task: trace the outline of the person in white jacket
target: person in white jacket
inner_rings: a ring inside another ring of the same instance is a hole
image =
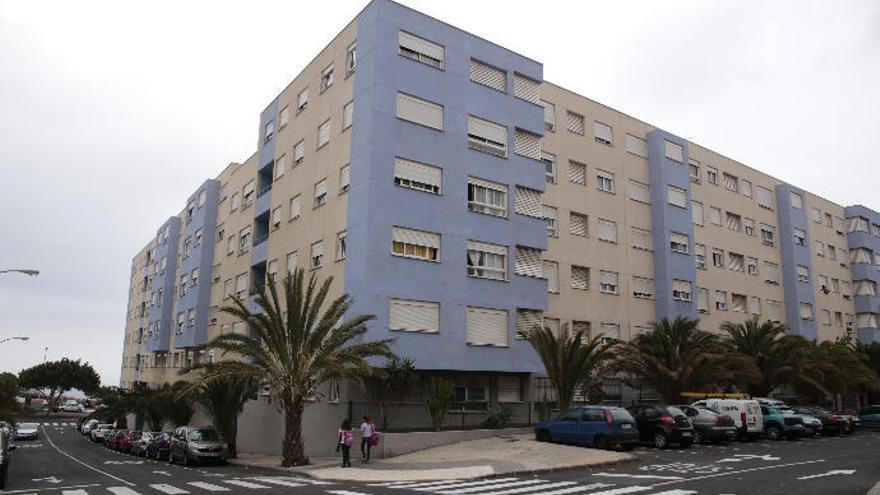
[[[367,415],[362,416],[362,422],[360,426],[361,438],[361,442],[360,446],[362,457],[362,463],[368,463],[370,459],[371,448],[372,446],[371,439],[375,432],[375,426]]]

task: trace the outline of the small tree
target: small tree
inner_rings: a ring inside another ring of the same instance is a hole
[[[46,362],[24,370],[19,373],[20,387],[38,389],[48,391],[49,399],[47,415],[52,411],[61,395],[72,389],[78,389],[87,394],[91,394],[97,391],[100,385],[100,378],[92,366],[78,360],[74,361],[64,358],[58,361]]]
[[[376,370],[373,380],[374,396],[378,399],[382,423],[381,427],[383,431],[388,431],[394,412],[394,404],[402,402],[403,398],[410,389],[416,378],[416,372],[412,360],[408,358],[399,358],[395,356],[387,360],[383,367]]]
[[[189,424],[195,412],[195,395],[188,392],[189,384],[183,381],[178,381],[173,384],[165,384],[158,390],[156,400],[160,401],[159,407],[162,411],[168,422],[175,428]]]
[[[127,428],[127,415],[135,409],[133,406],[134,399],[132,394],[125,390],[114,387],[101,387],[97,393],[100,403],[90,417],[108,423],[115,423],[118,428]]]
[[[260,384],[247,376],[237,376],[218,374],[209,371],[208,375],[214,378],[200,377],[191,382],[190,386],[181,391],[185,395],[194,394],[196,401],[203,406],[212,420],[213,425],[221,434],[226,441],[230,458],[235,458],[237,454],[237,430],[238,418],[247,402],[257,393]],[[215,364],[205,364],[204,368],[211,368]]]
[[[19,405],[17,401],[20,391],[18,383],[18,378],[12,373],[5,372],[0,374],[0,420],[14,422],[14,417],[19,410]]]
[[[451,382],[439,377],[432,377],[430,393],[426,403],[431,419],[432,425],[435,431],[440,431],[443,424],[444,420],[453,404],[455,393],[455,385]]]

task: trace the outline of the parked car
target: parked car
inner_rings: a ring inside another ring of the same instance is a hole
[[[797,406],[793,408],[795,413],[814,417],[820,420],[822,424],[822,433],[825,435],[835,435],[843,431],[847,425],[847,420],[842,416],[822,407],[812,406]]]
[[[777,408],[766,405],[760,405],[763,418],[765,435],[770,440],[777,440],[786,437],[791,439],[801,437],[804,433],[804,425],[803,418],[797,415],[791,414],[785,414]]]
[[[147,447],[145,457],[152,458],[158,460],[170,459],[170,449],[172,432],[156,432],[159,434],[154,439]]]
[[[109,449],[114,450],[121,450],[121,446],[123,438],[127,435],[127,431],[120,429],[114,429],[116,430],[111,430],[105,440],[105,444]]]
[[[60,408],[60,410],[66,412],[83,412],[84,408],[78,401],[74,400],[67,400]]]
[[[91,429],[90,433],[90,437],[93,442],[100,443],[104,443],[105,438],[113,427],[113,424],[107,423],[99,423]]]
[[[195,462],[210,462],[226,463],[228,452],[227,446],[215,429],[207,427],[178,427],[171,436],[169,462],[173,463],[179,459],[185,465]]]
[[[8,422],[4,421],[0,421],[0,434],[10,437],[12,433],[12,427]]]
[[[80,425],[80,432],[85,435],[89,434],[93,428],[99,424],[99,421],[95,419],[91,419],[84,422]]]
[[[700,407],[705,407],[720,414],[724,414],[732,419],[737,427],[740,437],[748,439],[755,439],[764,433],[763,417],[761,413],[760,405],[756,400],[733,399],[707,398],[693,402],[691,406]]]
[[[122,452],[127,453],[131,453],[134,443],[138,441],[143,433],[139,430],[129,430],[120,438],[118,448]]]
[[[16,441],[21,440],[37,440],[39,437],[39,425],[36,423],[19,423],[16,427],[14,438]]]
[[[694,441],[694,428],[683,411],[674,406],[650,404],[652,405],[637,405],[627,408],[631,415],[635,418],[641,441],[653,444],[656,448],[661,449],[668,447],[670,443],[677,443],[682,448],[690,447]]]
[[[639,438],[635,420],[625,409],[617,407],[599,406],[577,406],[561,413],[555,417],[541,422],[535,428],[536,440],[544,442],[552,442],[578,444],[603,449],[618,445],[624,450],[630,450],[638,444]]]
[[[851,434],[855,432],[861,425],[861,421],[859,417],[855,415],[845,414],[840,414],[847,422],[847,424],[843,431],[843,434]]]
[[[738,432],[733,420],[729,417],[706,408],[687,405],[678,405],[677,407],[682,410],[694,426],[694,443],[700,443],[709,442],[716,443],[735,440]]]
[[[858,413],[858,417],[860,420],[861,425],[863,425],[867,428],[880,428],[880,405],[873,405],[861,409]]]
[[[0,490],[5,488],[10,462],[10,452],[16,449],[16,446],[11,443],[10,435],[0,434]]]
[[[162,456],[163,459],[167,454],[168,440],[165,432],[143,432],[137,441],[133,441],[131,453],[133,455],[151,458],[155,457],[155,449],[156,451],[158,446],[157,444],[164,441],[165,445],[165,451]]]

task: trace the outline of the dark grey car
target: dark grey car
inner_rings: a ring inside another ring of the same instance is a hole
[[[184,466],[195,462],[200,463],[211,462],[225,464],[227,459],[228,451],[227,445],[214,428],[206,427],[181,427],[176,429],[171,436],[169,462],[173,463],[179,460]]]
[[[16,448],[16,446],[11,444],[10,439],[10,435],[0,432],[0,491],[5,487],[10,461],[10,452]]]
[[[733,420],[729,417],[705,408],[686,405],[677,406],[682,410],[694,426],[695,430],[694,439],[695,443],[704,443],[709,442],[716,443],[724,441],[731,441],[735,439],[737,434],[737,429]]]

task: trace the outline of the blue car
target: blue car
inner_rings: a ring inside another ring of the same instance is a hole
[[[858,412],[858,418],[862,426],[869,428],[880,428],[880,406],[874,405],[873,406],[869,406],[863,409]]]
[[[594,406],[589,405],[574,407],[561,413],[555,417],[538,423],[535,429],[537,441],[584,445],[601,449],[605,449],[618,445],[624,450],[631,450],[639,443],[639,435],[634,418],[624,408],[605,406]]]

